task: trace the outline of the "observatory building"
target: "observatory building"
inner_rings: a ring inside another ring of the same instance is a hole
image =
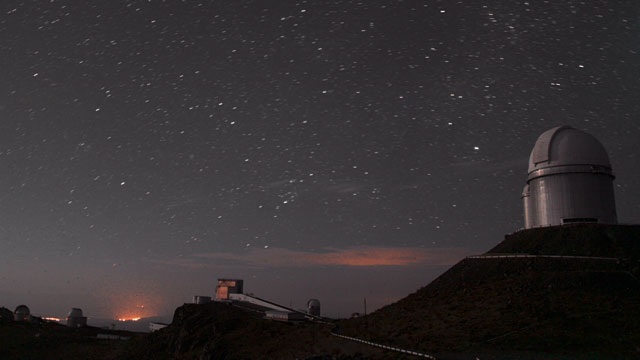
[[[524,208],[525,228],[543,227],[575,223],[594,223],[617,224],[613,184],[614,177],[607,153],[602,144],[593,136],[568,126],[561,126],[546,131],[540,135],[530,155],[527,182],[522,194]]]
[[[75,328],[79,327],[83,327],[87,326],[87,317],[83,316],[83,313],[81,309],[77,308],[72,308],[67,317],[67,326]]]
[[[215,296],[216,301],[225,301],[230,300],[230,294],[243,294],[243,280],[237,279],[218,279],[218,284],[216,288],[216,298]]]
[[[321,307],[320,302],[318,299],[309,299],[307,303],[307,313],[314,316],[320,316],[321,310],[320,312]]]
[[[14,320],[17,321],[27,321],[31,320],[30,309],[25,305],[20,305],[15,309],[14,314]]]

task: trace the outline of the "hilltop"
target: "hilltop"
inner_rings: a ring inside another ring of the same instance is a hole
[[[538,358],[544,353],[552,357],[566,356],[574,358],[630,358],[640,356],[640,286],[637,275],[640,256],[640,226],[597,225],[593,224],[523,230],[505,237],[504,241],[485,254],[486,258],[466,258],[431,283],[405,298],[381,309],[364,318],[346,321],[341,324],[343,333],[391,345],[446,354],[480,354],[535,353]],[[505,254],[539,255],[540,257],[490,258]],[[619,258],[619,260],[574,258],[568,256]],[[568,258],[557,258],[557,254]]]
[[[527,229],[507,235],[503,241],[487,252],[487,254],[510,253],[523,253],[537,255],[557,255],[603,257],[614,257],[626,262],[630,270],[639,271],[638,262],[640,258],[640,225],[613,225],[591,224],[576,224],[563,226]]]
[[[355,359],[370,358],[370,354],[377,351],[358,344],[338,342],[329,334],[333,324],[309,323],[300,323],[296,324],[264,320],[261,313],[235,307],[226,303],[213,302],[208,304],[185,304],[176,310],[172,323],[169,327],[131,341],[127,348],[118,354],[117,359],[245,359],[293,359],[316,358]]]
[[[362,318],[336,322],[336,330],[343,334],[393,346],[435,354],[440,358],[502,358],[506,356],[526,358],[632,358],[640,355],[640,284],[636,276],[640,257],[640,226],[575,225],[525,230],[507,235],[503,241],[481,257],[464,259],[431,283],[403,299]],[[399,354],[381,352],[329,336],[330,325],[312,324],[295,325],[265,321],[260,316],[223,304],[215,303],[206,305],[185,305],[177,310],[171,326],[132,343],[128,350],[130,358],[163,358],[249,359],[256,358],[289,359],[310,357],[320,354],[341,354],[346,357],[361,356],[368,358],[397,358]],[[534,255],[530,257],[510,257],[514,255]]]
[[[506,236],[502,242],[483,255],[464,259],[428,285],[399,301],[362,318],[321,323],[283,323],[263,319],[261,314],[224,303],[186,304],[176,309],[171,325],[157,332],[134,337],[126,343],[97,341],[91,338],[92,329],[63,329],[57,324],[36,325],[7,322],[0,324],[3,353],[15,354],[63,354],[60,358],[139,359],[386,359],[410,358],[401,354],[380,350],[333,337],[330,331],[387,345],[433,354],[440,359],[601,359],[640,358],[640,265],[640,226],[582,224],[578,225],[523,230]],[[20,358],[39,358],[29,355]]]

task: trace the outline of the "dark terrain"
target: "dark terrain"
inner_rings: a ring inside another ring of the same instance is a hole
[[[359,359],[363,354],[369,354],[367,358],[378,351],[359,344],[340,341],[329,334],[334,325],[318,323],[304,323],[294,324],[265,320],[260,314],[234,307],[229,304],[215,303],[201,305],[185,304],[177,309],[171,326],[133,341],[118,356],[122,359],[303,359],[321,355],[337,356],[338,358]]]
[[[476,354],[533,353],[540,357],[543,353],[552,358],[640,358],[640,284],[638,280],[640,252],[640,226],[575,225],[571,226],[525,230],[506,236],[505,240],[487,253],[495,255],[507,253],[514,254],[614,257],[618,261],[579,259],[542,258],[465,259],[425,287],[397,302],[381,309],[367,317],[343,322],[343,333],[367,338],[373,341],[438,353]]]
[[[324,323],[289,324],[264,320],[259,314],[221,303],[201,305],[185,304],[176,310],[172,325],[157,332],[135,337],[126,342],[96,340],[88,337],[89,330],[61,329],[58,324],[35,325],[4,322],[0,328],[0,352],[3,358],[29,359],[46,358],[85,359],[369,359],[387,359],[410,358],[406,355],[377,349],[331,336],[330,331],[383,344],[434,354],[440,359],[634,359],[640,357],[640,226],[576,225],[525,230],[506,236],[504,241],[489,251],[487,255],[514,254],[604,257],[616,259],[548,258],[517,258],[465,259],[428,285],[403,299],[362,318]]]
[[[17,359],[24,360],[49,359],[53,360],[60,359],[115,359],[116,355],[127,343],[123,340],[105,340],[96,338],[97,333],[117,335],[131,339],[144,334],[125,331],[107,330],[91,327],[73,329],[57,323],[49,322],[38,323],[16,322],[0,318],[0,359]]]

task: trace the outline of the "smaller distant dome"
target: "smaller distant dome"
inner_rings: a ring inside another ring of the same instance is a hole
[[[30,309],[25,305],[20,305],[15,309],[14,313],[27,316],[30,315]]]
[[[77,308],[72,308],[67,317],[67,326],[74,328],[81,327],[83,327],[87,325],[87,318],[83,316],[83,313],[81,309]]]
[[[83,313],[81,309],[77,308],[71,308],[73,309],[69,312],[68,317],[83,317]]]
[[[317,299],[309,299],[307,303],[307,308],[308,314],[315,316],[320,316],[320,301]]]
[[[17,321],[28,321],[30,318],[30,312],[29,308],[25,305],[20,305],[15,309],[14,314],[14,320]]]
[[[529,163],[528,174],[540,169],[558,166],[585,165],[598,166],[611,169],[609,158],[604,147],[595,137],[582,131],[573,128],[569,126],[560,126],[546,131],[540,135],[531,153]]]

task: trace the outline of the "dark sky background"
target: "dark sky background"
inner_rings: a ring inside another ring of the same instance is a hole
[[[0,305],[12,307],[24,302],[38,315],[64,316],[71,307],[81,307],[89,317],[131,317],[167,314],[194,295],[213,295],[217,277],[243,277],[246,291],[300,309],[311,296],[321,299],[324,314],[344,315],[361,310],[364,296],[371,310],[410,294],[466,255],[486,251],[523,224],[520,193],[526,180],[527,157],[540,132],[564,123],[594,134],[607,148],[614,168],[619,221],[636,222],[640,207],[638,152],[640,131],[640,4],[637,0],[587,1],[415,1],[288,1],[163,1],[3,0],[0,9]]]

